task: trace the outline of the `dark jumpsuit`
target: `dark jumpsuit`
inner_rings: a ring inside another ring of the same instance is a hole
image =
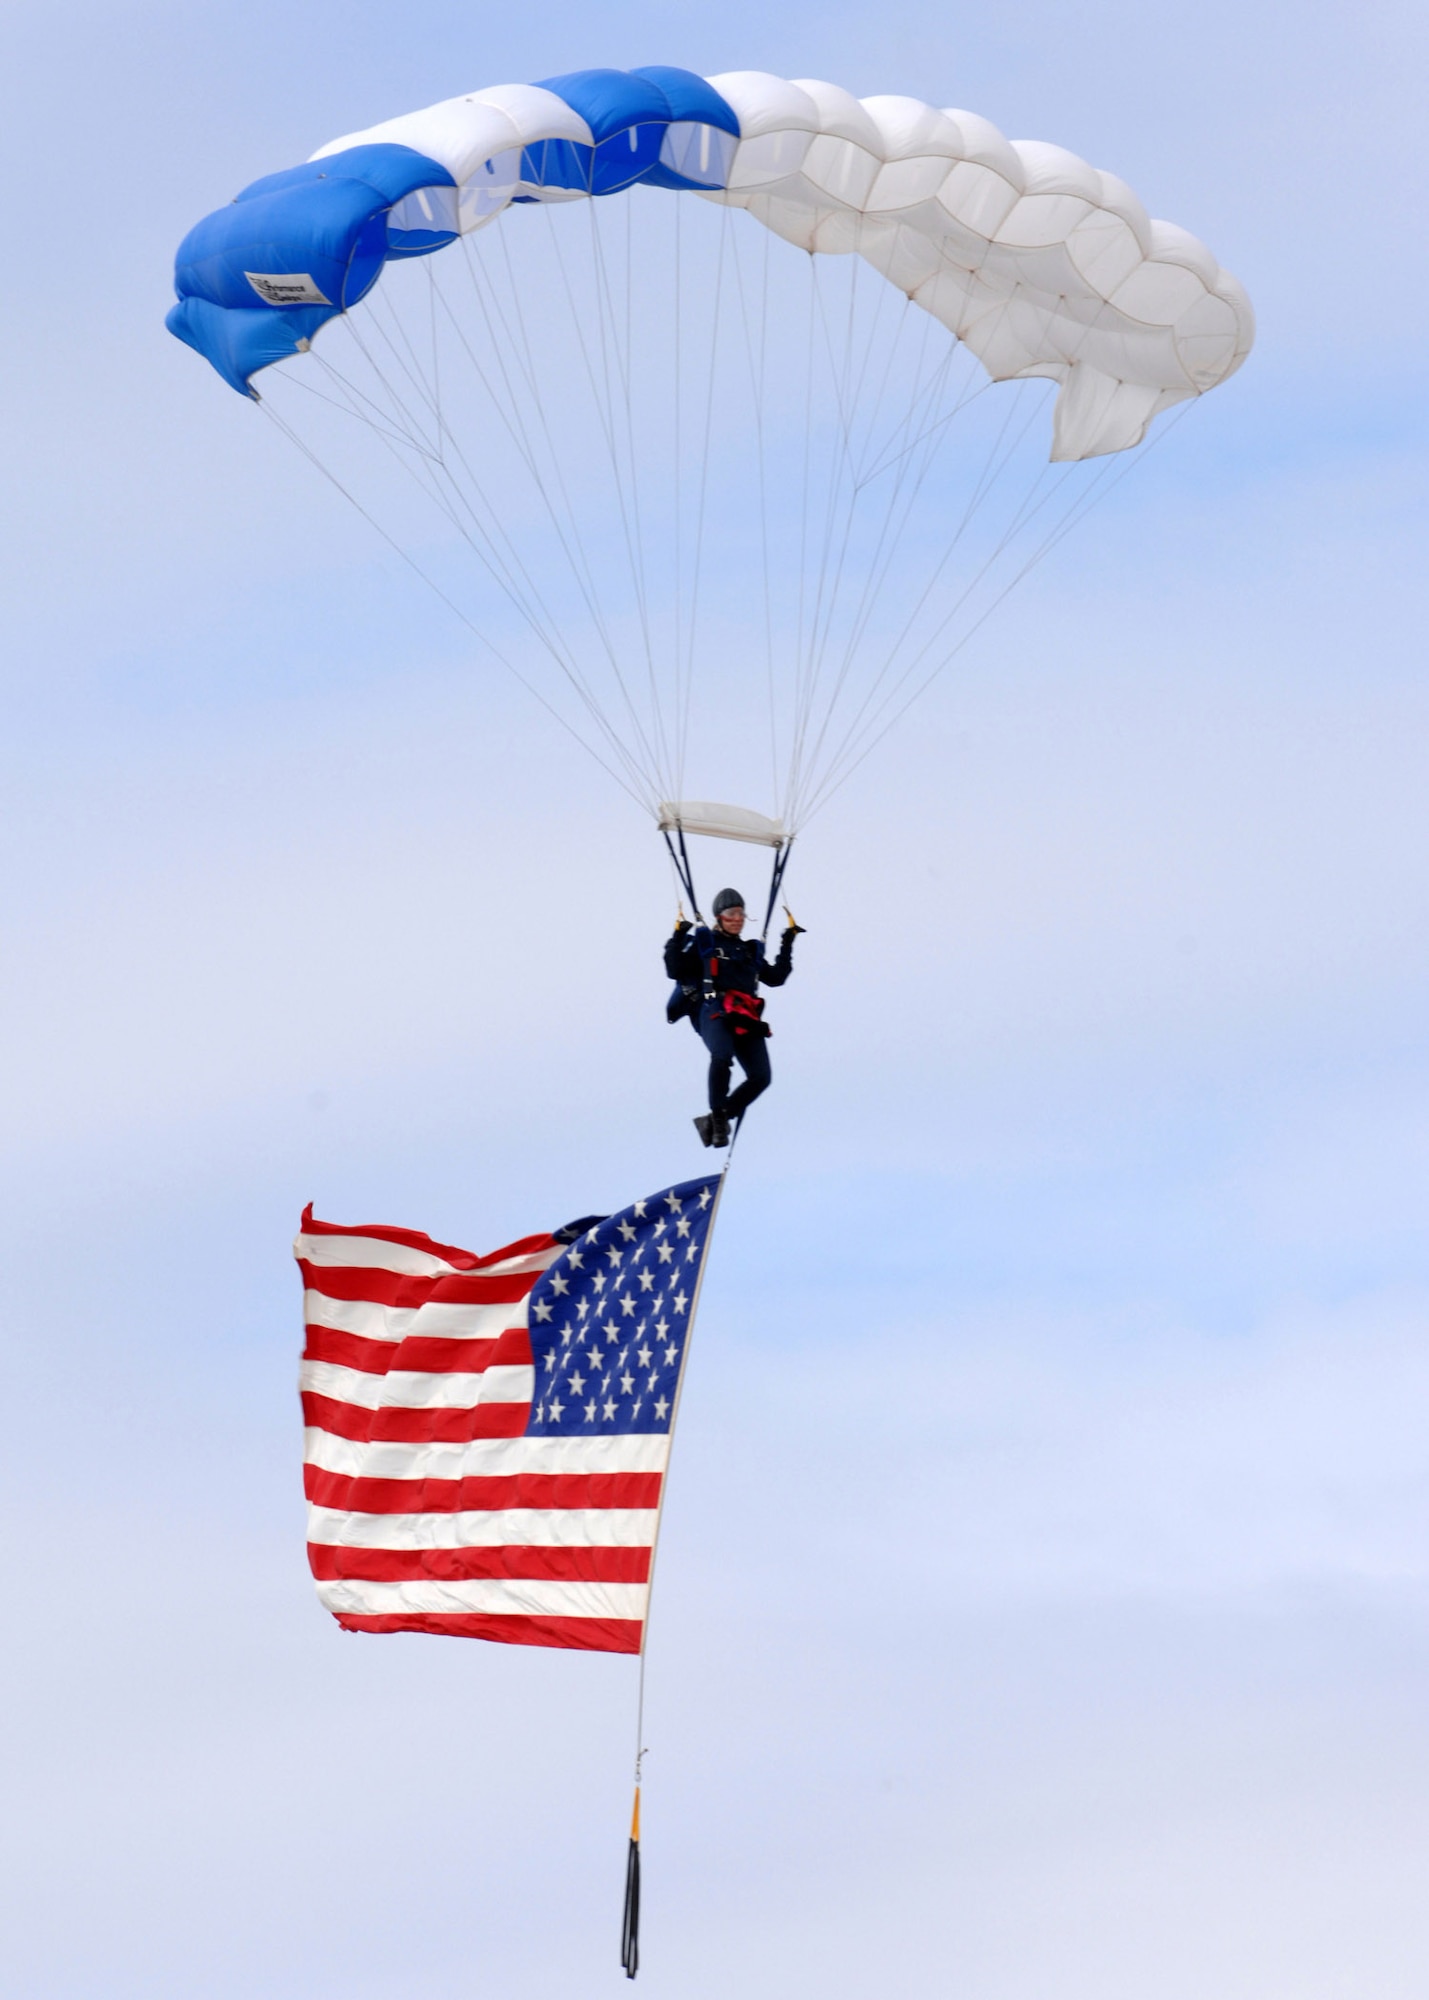
[[[711,1112],[737,1119],[770,1084],[771,1068],[765,1032],[754,1022],[742,1035],[734,1031],[739,1017],[730,1017],[720,1005],[721,996],[732,991],[754,996],[759,985],[782,986],[791,974],[794,931],[786,929],[774,961],[766,961],[764,942],[755,938],[737,938],[702,926],[677,931],[665,946],[665,969],[671,980],[702,988],[712,972],[714,996],[703,1000],[693,1018],[710,1054],[709,1097]],[[744,1072],[744,1080],[731,1095],[729,1089],[732,1062],[736,1059]]]

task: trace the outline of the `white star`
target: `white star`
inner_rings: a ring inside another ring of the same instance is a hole
[[[584,1388],[584,1378],[577,1372],[573,1371],[569,1377],[569,1386],[572,1392],[576,1394],[582,1393]]]
[[[655,1402],[654,1413],[657,1421],[663,1421],[668,1413],[669,1405],[667,1398],[661,1397]]]
[[[585,1240],[588,1244],[596,1242],[599,1224],[586,1231]]]
[[[658,1237],[662,1235],[667,1225],[667,1219],[661,1216],[654,1225],[654,1235]]]
[[[620,1379],[622,1392],[629,1395],[633,1389],[633,1378],[628,1372],[623,1374]]]
[[[661,1243],[658,1247],[657,1253],[659,1261],[663,1263],[669,1263],[673,1256],[673,1246],[668,1243]]]
[[[673,1302],[674,1310],[678,1313],[683,1313],[685,1309],[687,1301],[687,1296],[682,1290],[676,1296]]]
[[[626,1242],[634,1241],[637,1233],[633,1226],[626,1220],[622,1220],[619,1226],[622,1237]]]
[[[545,1367],[548,1373],[552,1372],[555,1366],[556,1357],[554,1349],[548,1351],[545,1357]]]
[[[603,1273],[597,1273],[593,1279],[592,1284],[594,1291],[598,1294],[602,1294],[606,1283],[606,1275]]]
[[[637,1397],[632,1405],[631,1416],[632,1423],[638,1414],[641,1404],[641,1398]]]
[[[544,1403],[540,1403],[537,1409],[537,1422],[544,1422],[545,1416],[545,1408]]]
[[[589,1300],[582,1299],[577,1302],[577,1310],[582,1322],[585,1319],[590,1309]]]
[[[654,1287],[654,1275],[649,1270],[642,1270],[638,1275],[641,1289],[648,1292]]]
[[[569,1280],[558,1273],[551,1277],[550,1284],[552,1292],[558,1296],[564,1296],[569,1289]]]
[[[586,1403],[585,1412],[585,1420],[592,1423],[595,1419],[597,1404],[592,1400]]]
[[[563,1345],[569,1347],[572,1339],[572,1330],[569,1325],[562,1329],[561,1334]]]
[[[622,1252],[614,1246],[607,1247],[606,1253],[612,1267],[618,1267],[622,1260]]]
[[[570,1267],[576,1269],[583,1269],[583,1260],[578,1249],[573,1247],[568,1251],[566,1261]]]
[[[691,1226],[689,1219],[682,1216],[677,1223],[676,1228],[678,1234],[682,1237],[687,1238],[690,1236]]]
[[[639,1200],[633,1204],[632,1212],[637,1220],[643,1220],[646,1214],[647,1204],[645,1200]]]
[[[632,1317],[636,1309],[634,1299],[627,1293],[621,1297],[620,1302],[623,1313]]]
[[[637,1352],[637,1360],[642,1367],[648,1367],[651,1359],[651,1351],[648,1345],[642,1345]]]
[[[677,1357],[677,1348],[672,1345],[667,1345],[665,1352],[665,1362],[667,1366],[673,1365]]]
[[[613,1400],[607,1399],[604,1405],[603,1414],[606,1420],[613,1420],[616,1415],[616,1405]]]
[[[695,1260],[699,1253],[699,1246],[692,1242],[689,1246],[686,1252],[686,1261],[690,1262]]]
[[[678,1214],[682,1207],[681,1198],[672,1190],[666,1195],[665,1200],[672,1211]]]
[[[711,1193],[710,1189],[707,1185],[702,1191],[699,1205],[702,1210],[707,1209],[711,1200]]]
[[[647,1384],[647,1392],[653,1392],[656,1386],[657,1379],[657,1375],[652,1372],[649,1377]]]
[[[551,1319],[553,1308],[546,1300],[538,1300],[535,1305],[535,1316],[538,1322],[546,1322]]]
[[[549,1406],[550,1414],[553,1421],[559,1422],[564,1406],[558,1399],[553,1399]]]
[[[605,1329],[607,1341],[611,1343],[617,1342],[619,1338],[618,1330],[614,1323],[607,1323]]]
[[[662,1316],[656,1323],[655,1330],[657,1337],[663,1339],[669,1330],[669,1324]]]

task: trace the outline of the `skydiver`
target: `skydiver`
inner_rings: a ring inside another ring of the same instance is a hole
[[[665,970],[678,985],[666,1013],[671,1021],[688,1015],[709,1050],[709,1112],[692,1121],[705,1146],[721,1148],[729,1144],[731,1121],[738,1122],[753,1101],[770,1085],[771,1067],[766,1042],[770,1030],[762,1019],[764,1003],[757,993],[757,985],[782,986],[791,974],[794,937],[803,929],[790,919],[773,962],[766,961],[764,941],[741,936],[746,918],[743,898],[738,891],[725,887],[714,897],[714,929],[692,925],[682,914],[664,950]],[[740,1063],[745,1078],[732,1095],[729,1090],[732,1062]]]

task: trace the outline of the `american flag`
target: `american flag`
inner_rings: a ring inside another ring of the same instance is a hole
[[[413,1230],[326,1224],[305,1210],[295,1248],[305,1287],[306,1343],[301,1373],[310,1561],[320,1599],[347,1631],[422,1631],[519,1643],[636,1653],[642,1645],[655,1540],[683,1367],[720,1184],[718,1176],[677,1184],[610,1217],[522,1239],[484,1257],[439,1243]]]

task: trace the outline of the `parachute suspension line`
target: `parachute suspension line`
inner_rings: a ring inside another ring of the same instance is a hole
[[[886,561],[879,563],[879,550],[875,550],[858,610],[855,614],[844,659],[825,707],[824,717],[809,764],[816,767],[855,659],[858,645],[867,628],[913,508],[936,453],[936,449],[949,430],[953,418],[990,385],[974,388],[974,374],[969,364],[961,391],[948,415],[927,426],[927,446],[917,467],[902,515],[896,519],[896,530],[888,541]],[[989,487],[985,474],[974,490],[958,530],[945,555],[928,580],[908,624],[910,629],[946,566],[947,561]],[[935,369],[929,384],[932,411],[936,411],[946,389],[950,365],[960,346],[955,335],[943,352],[943,361]],[[900,428],[905,436],[915,421],[919,403],[918,384],[921,371],[921,358],[909,404],[909,418]],[[886,450],[874,469],[864,474],[861,467],[855,476],[861,487],[889,463]],[[802,793],[791,806],[789,817],[792,824],[798,824],[803,810]],[[910,444],[893,457],[906,468],[917,447]],[[989,468],[995,462],[999,439],[1006,433],[1007,419],[988,457]],[[884,520],[891,523],[895,520],[896,494],[890,496],[891,507]],[[894,482],[897,488],[905,484],[901,479]],[[888,661],[878,676],[887,672]]]
[[[620,325],[608,270],[600,220],[600,204],[594,197],[587,202],[595,285],[606,434],[645,656],[653,732],[658,748],[657,774],[663,791],[672,789],[673,770],[666,741],[651,639],[631,386],[631,282],[628,232],[632,224],[631,191],[623,203],[627,229],[624,350],[620,338]],[[621,462],[612,379],[612,359],[624,406],[625,466]]]
[[[759,520],[765,632],[766,675],[771,779],[776,815],[783,809],[778,754],[778,718],[774,671],[774,643],[766,451],[765,394],[767,363],[768,283],[770,233],[765,230],[759,302],[759,337],[757,350],[751,330],[750,311],[736,235],[733,256],[745,349],[754,401],[757,452]]]
[[[606,772],[639,806],[647,801],[571,724],[397,541],[334,474],[288,422],[274,410],[266,398],[258,403],[275,427],[346,500],[409,569],[433,593],[471,634]]]
[[[955,530],[887,654],[845,730],[845,743],[855,734],[895,664],[900,650],[908,641],[920,615],[959,546],[972,519],[1010,461],[1038,413],[1036,402],[1020,429],[1013,428],[1016,415],[1025,398],[1026,383],[1019,383],[996,433]],[[995,550],[966,587],[920,654],[931,644],[976,587],[999,551]]]
[[[536,376],[527,359],[527,339],[505,235],[501,239],[518,329],[514,335],[495,289],[484,290],[467,238],[462,238],[468,275],[501,374],[505,395],[498,395],[469,342],[459,316],[447,305],[448,318],[495,412],[513,442],[542,501],[608,661],[614,666],[614,646],[566,482],[560,453],[555,448]],[[527,425],[521,396],[504,359],[509,350],[522,364],[522,375],[539,424],[564,508],[564,519],[557,509],[547,479],[543,476],[536,444]],[[649,788],[649,772],[642,779]]]
[[[564,520],[556,505],[527,420],[521,396],[504,359],[508,351],[524,361],[526,345],[524,326],[519,326],[519,338],[513,334],[494,291],[484,291],[476,264],[463,238],[468,277],[500,370],[505,395],[497,392],[469,342],[460,318],[438,288],[447,318],[497,416],[517,450],[543,504],[608,660],[613,652],[606,621],[562,471],[560,457],[552,445],[537,382],[527,362],[521,370],[544,437],[565,511]],[[605,733],[618,740],[596,697],[582,677],[588,704],[599,716]],[[648,797],[652,789],[650,771],[632,759]],[[520,322],[519,292],[513,284],[510,293]],[[502,243],[510,276],[509,248],[503,236]],[[500,333],[492,323],[493,310],[500,323]]]
[[[886,305],[885,289],[878,291],[855,373],[857,317],[861,257],[849,258],[850,285],[840,360],[836,355],[834,337],[826,312],[821,312],[839,423],[840,445],[834,452],[830,472],[820,576],[800,698],[798,767],[791,776],[791,812],[796,812],[807,736],[819,696],[819,686],[838,611],[847,556],[858,506],[860,487],[856,412],[860,406]],[[893,341],[889,344],[884,376],[891,369],[902,331],[902,318],[895,325]],[[875,426],[883,395],[882,387],[865,426],[865,440]]]
[[[796,664],[795,705],[790,725],[792,734],[790,768],[786,793],[778,802],[781,815],[787,821],[791,813],[802,748],[798,698],[805,644],[807,566],[807,551],[814,429],[813,420],[813,398],[816,310],[817,300],[815,252],[808,252],[809,300],[807,343],[804,371],[805,390],[804,437],[800,515],[799,574],[795,659]]]
[[[836,777],[831,773],[810,808],[809,816],[822,807],[876,748],[951,661],[958,655],[1013,589],[1104,500],[1184,418],[1192,405],[1188,400],[1162,428],[1130,453],[1117,454],[1124,462],[1118,465],[1116,459],[1107,458],[1086,491],[1079,495],[1033,553],[966,632],[862,748],[856,758]]]
[[[841,457],[837,444],[831,446],[822,535],[819,542],[819,569],[810,614],[808,635],[796,682],[796,760],[800,754],[812,705],[823,626],[825,597],[829,586],[829,566],[836,530],[842,467],[848,458],[848,387],[852,366],[854,323],[852,286],[844,330],[842,361],[836,355],[834,338],[825,305],[819,264],[811,263],[815,293],[842,434],[843,452]],[[801,775],[797,761],[790,782],[791,794],[796,794]]]
[[[879,719],[943,633],[981,585],[1009,545],[1037,491],[1048,475],[1044,466],[1007,527],[933,629],[894,680],[891,689],[882,693],[922,608],[947,565],[977,507],[1001,475],[1036,418],[1040,405],[1034,401],[1030,413],[1009,442],[1006,435],[1017,409],[1011,404],[957,531],[899,635],[845,727],[841,743],[829,759],[814,797],[823,797],[842,760],[855,751],[861,732],[878,727]],[[1019,384],[1016,403],[1020,405],[1027,384]],[[1066,468],[1057,484],[1058,491],[1072,469]]]
[[[672,203],[674,299],[673,312],[673,410],[672,414],[673,466],[672,516],[674,529],[673,572],[672,647],[674,666],[674,715],[672,725],[675,747],[675,797],[684,797],[683,721],[679,679],[682,635],[683,575],[682,393],[683,387],[682,346],[683,279],[681,218],[684,206],[678,199]]]
[[[897,699],[898,692],[991,571],[1017,535],[1067,482],[1076,468],[1065,467],[1052,492],[1037,498],[1050,470],[1044,463],[991,551],[950,608],[915,653],[882,703],[878,695],[931,593],[945,569],[972,518],[1015,455],[1039,410],[1036,403],[999,458],[999,451],[1017,411],[1010,406],[953,537],[848,726],[838,750],[828,759],[818,791],[823,795],[843,780],[836,775],[842,760],[855,748],[861,726],[876,729],[880,711]],[[822,753],[824,736],[834,716],[831,702],[815,753],[815,763]],[[1018,403],[1025,401],[1026,382],[1018,383]],[[1009,593],[1004,589],[994,600],[995,606]],[[1049,307],[1046,315],[1049,327],[1053,310]],[[1026,573],[1024,568],[1013,580],[1014,584]]]
[[[876,449],[879,425],[910,312],[906,300],[895,322],[872,406],[858,433],[854,416],[886,313],[885,287],[878,291],[856,382],[850,392],[847,365],[839,392],[839,411],[844,449],[830,484],[829,533],[833,532],[840,484],[848,482],[833,582],[823,609],[823,629],[810,632],[800,690],[799,737],[791,771],[786,819],[797,826],[806,766],[817,759],[819,743],[857,657],[860,643],[895,555],[932,452],[926,452],[921,462],[909,451],[878,454],[894,468],[863,587],[848,622],[831,692],[824,698],[825,718],[811,753],[808,740],[819,698],[819,688],[838,612],[845,561],[860,503],[872,475],[864,469]],[[930,318],[921,314],[922,329],[905,412],[890,422],[893,441],[908,435],[929,400],[935,409],[943,396],[957,347],[952,341],[925,378]],[[861,257],[851,259],[850,320],[855,312]],[[838,385],[838,369],[827,314],[823,314],[826,351]],[[912,491],[904,495],[912,474]]]
[[[920,447],[879,452],[880,470],[893,470],[863,583],[848,621],[841,653],[807,762],[815,769],[918,497],[946,431],[923,427],[927,442]],[[959,343],[950,338],[928,372],[928,351],[934,323],[930,314],[919,313],[920,335],[906,409],[891,428],[890,445],[906,438],[921,421],[924,409],[936,410],[944,398],[960,352]],[[877,444],[876,428],[897,348],[912,309],[911,302],[905,301],[888,355],[872,417],[866,427],[851,494],[845,548],[858,503],[876,475],[864,469]],[[953,414],[966,397],[972,378],[969,368]],[[797,823],[798,799],[791,804],[791,818]]]
[[[967,397],[972,377],[969,369],[957,403],[942,427],[925,428],[918,445],[883,457],[883,470],[893,469],[887,498],[863,584],[850,619],[842,653],[824,707],[823,716],[809,755],[810,767],[817,769],[826,743],[918,499],[947,432],[946,423]],[[918,420],[920,405],[939,406],[961,348],[951,338],[927,385],[921,383],[926,341],[934,322],[922,313],[923,333],[914,388],[900,432],[906,434]],[[864,475],[860,490],[867,488],[878,475]]]
[[[592,256],[595,275],[596,318],[600,344],[601,368],[599,380],[591,354],[585,323],[572,286],[567,261],[562,250],[552,204],[539,204],[546,218],[548,239],[553,251],[612,472],[628,565],[642,622],[648,634],[643,576],[636,549],[616,433],[606,321],[613,316],[604,276],[594,198],[591,198]],[[615,678],[659,789],[668,785],[668,775],[641,719],[621,669],[615,647],[606,646]]]
[[[699,476],[686,655],[684,670],[684,708],[678,766],[683,773],[687,757],[702,571],[711,438],[712,434],[719,330],[723,299],[724,274],[729,233],[729,209],[722,206],[709,349],[709,366],[706,391],[703,435],[699,459]]]
[[[536,581],[502,524],[500,512],[485,491],[455,437],[447,430],[438,395],[431,398],[438,425],[438,447],[422,455],[430,460],[428,494],[483,561],[544,646],[579,687],[589,708],[593,699]],[[362,340],[357,326],[347,328],[357,346],[392,395],[391,388]],[[448,443],[471,484],[472,494],[465,491],[445,449]],[[477,549],[457,513],[464,514],[483,545]],[[425,266],[435,297],[441,296],[430,265]],[[434,490],[438,479],[445,480],[449,494]],[[422,484],[419,469],[408,466]]]
[[[650,800],[649,779],[610,726],[568,649],[564,646],[538,588],[500,526],[499,516],[474,478],[477,494],[496,524],[496,533],[506,542],[517,572],[535,601],[534,609],[501,554],[496,537],[481,519],[447,466],[441,465],[429,450],[414,440],[411,447],[419,463],[403,455],[381,431],[386,448],[472,550],[567,679],[609,747],[630,778],[634,796]],[[396,408],[406,408],[354,325],[346,328]],[[328,376],[338,387],[354,388],[330,362],[316,356]],[[361,411],[354,406],[351,412],[363,422]]]
[[[313,355],[329,381],[347,395],[347,412],[375,431],[388,451],[477,556],[571,684],[612,753],[625,768],[638,796],[649,797],[649,781],[603,716],[557,628],[535,582],[502,528],[499,514],[472,474],[472,485],[495,526],[495,531],[482,519],[448,463],[439,460],[419,432],[418,425],[348,313],[340,322],[398,413],[398,423],[405,417],[408,428],[396,441],[384,424],[373,424],[363,411],[379,407],[320,353]],[[412,457],[395,448],[404,441]],[[500,552],[504,541],[509,560]]]

